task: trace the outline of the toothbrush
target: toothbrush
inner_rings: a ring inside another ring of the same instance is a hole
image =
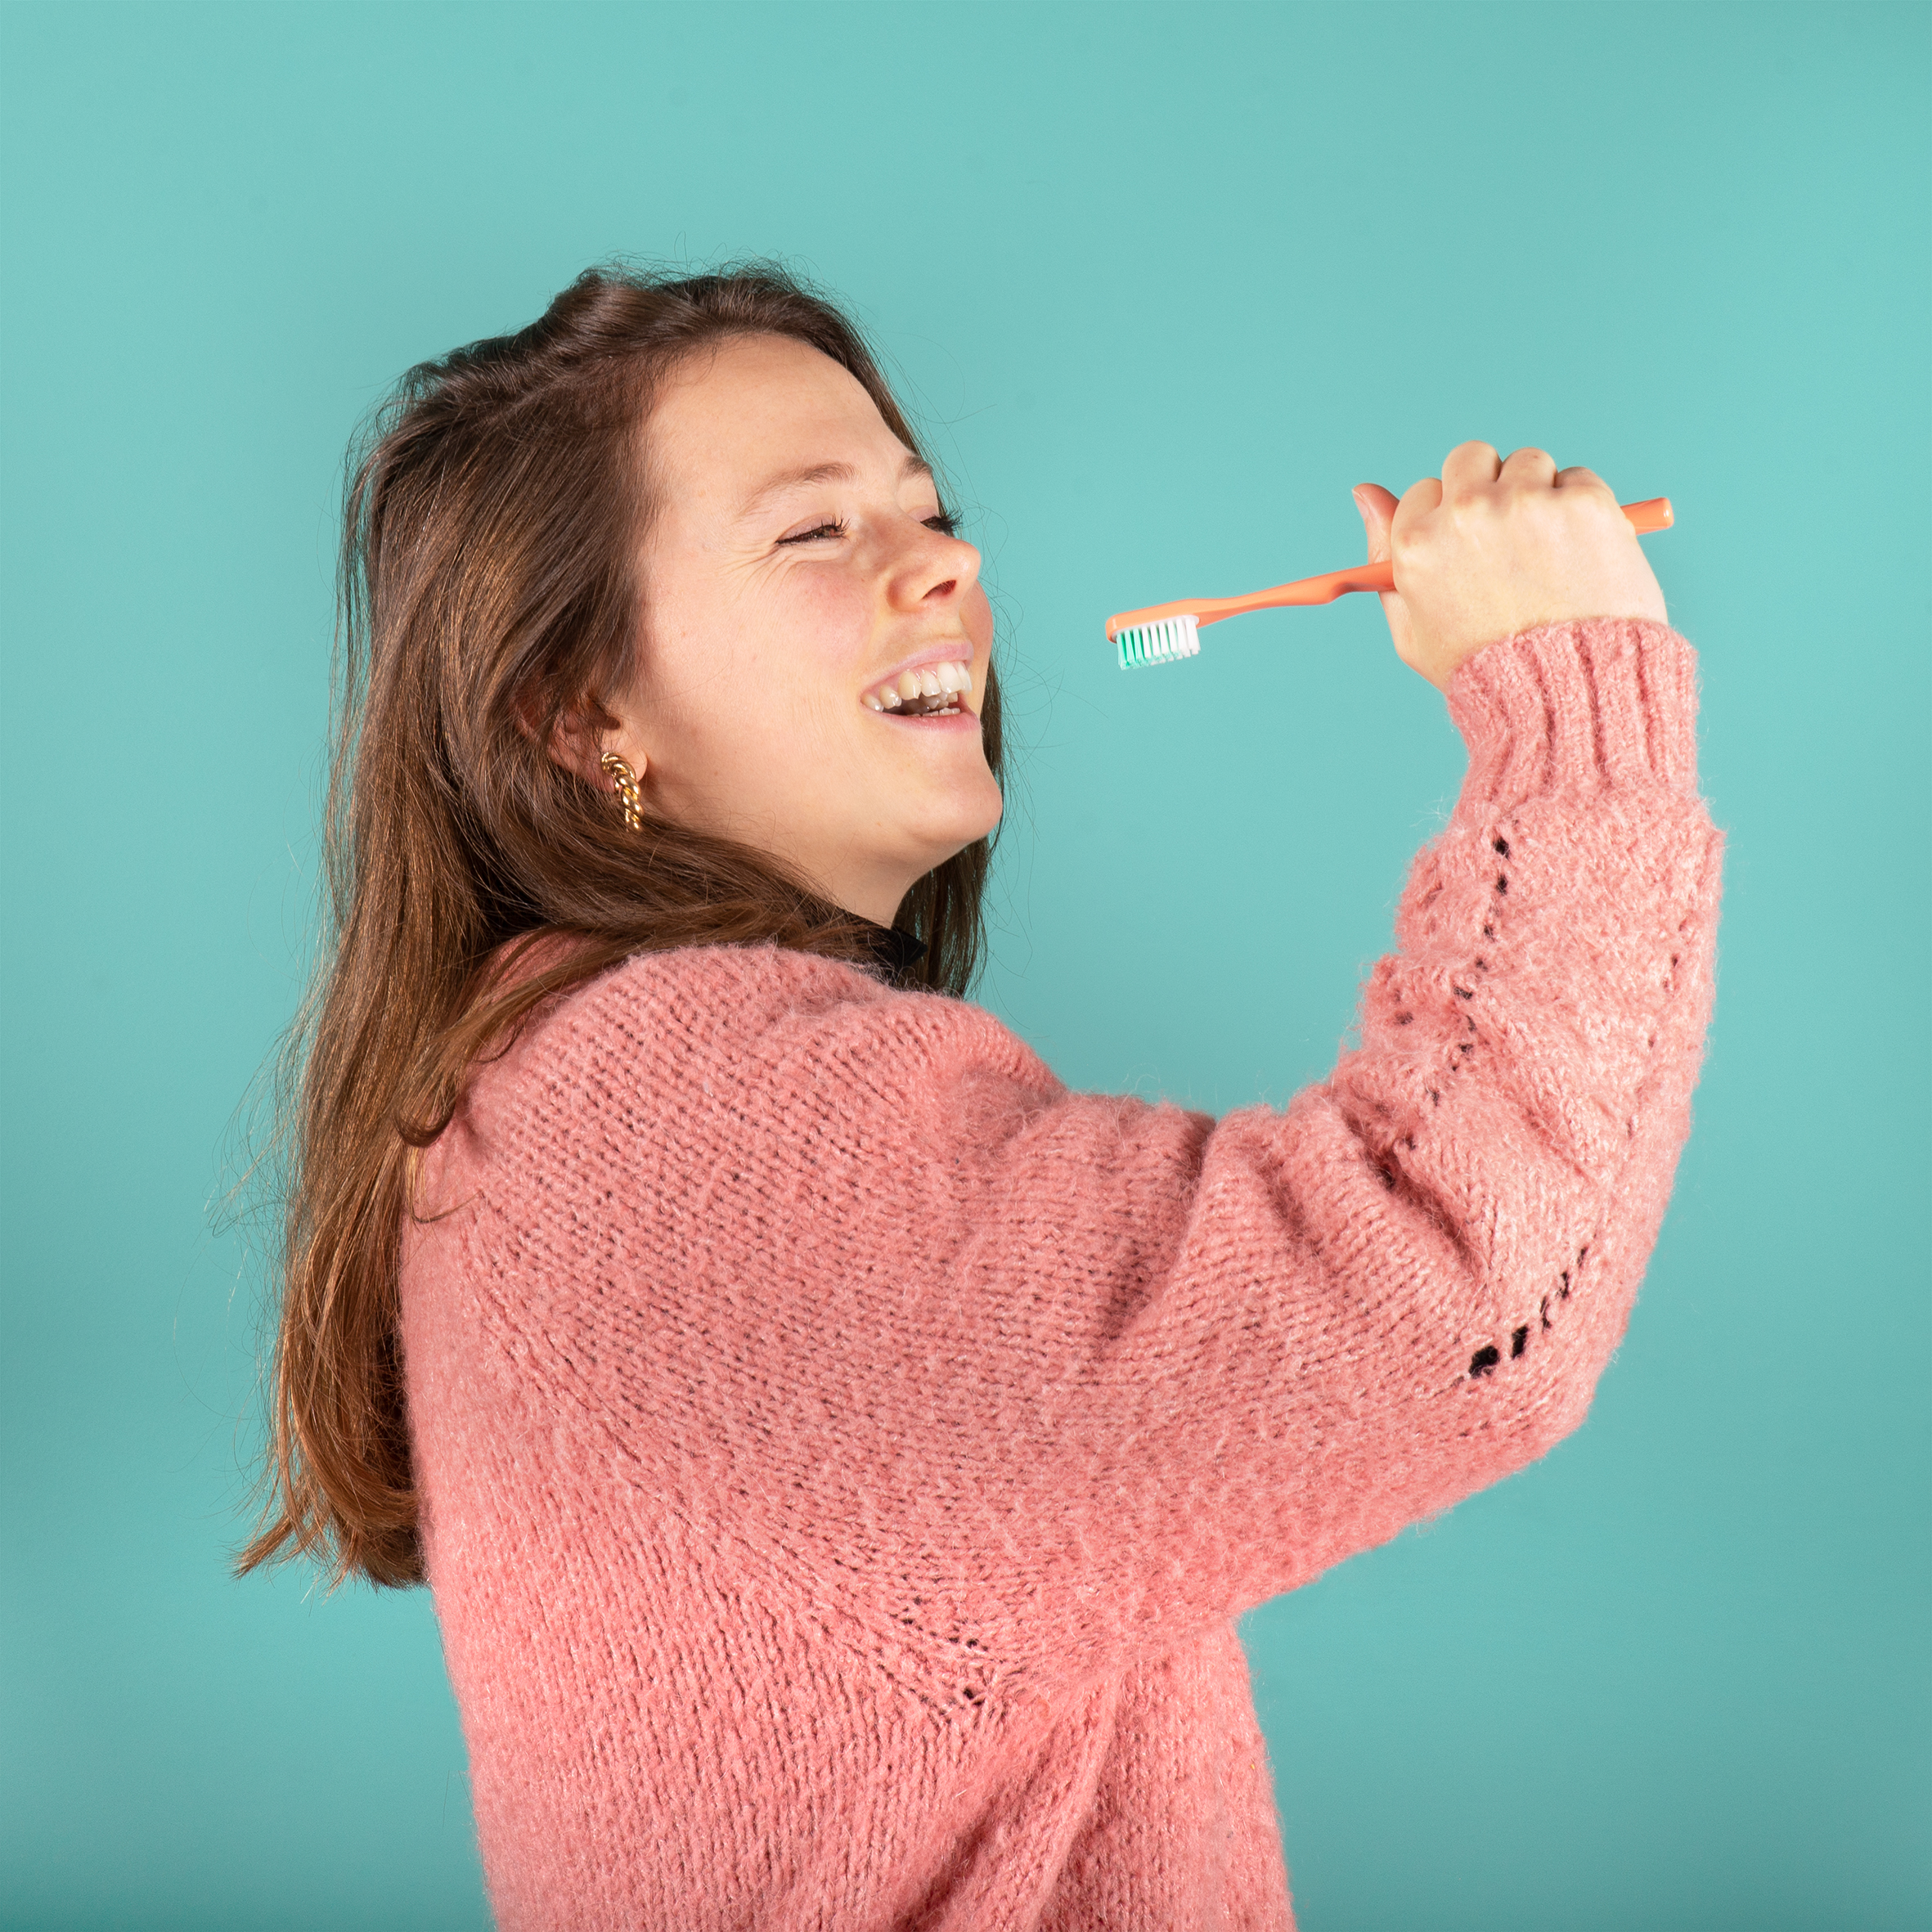
[[[1234,598],[1179,601],[1117,613],[1107,620],[1107,636],[1117,644],[1121,668],[1176,661],[1199,652],[1198,629],[1203,625],[1262,609],[1326,604],[1341,595],[1359,591],[1384,591],[1394,589],[1392,564],[1384,561],[1301,580]],[[1639,535],[1670,528],[1674,519],[1669,498],[1660,497],[1620,507]]]

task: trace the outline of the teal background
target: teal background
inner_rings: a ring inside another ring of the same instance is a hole
[[[0,1916],[8,1928],[414,1928],[486,1925],[463,1758],[427,1596],[323,1595],[299,1574],[238,1584],[225,1573],[241,1518],[262,1279],[245,1233],[218,1211],[237,1143],[238,1105],[298,996],[313,878],[341,452],[356,420],[407,364],[522,323],[591,262],[619,250],[700,263],[775,252],[841,291],[875,332],[950,469],[1000,609],[1016,746],[983,998],[1072,1085],[1165,1094],[1215,1112],[1284,1102],[1332,1066],[1412,856],[1446,815],[1464,753],[1439,694],[1396,662],[1375,604],[1359,598],[1209,632],[1192,664],[1123,675],[1100,627],[1113,609],[1291,577],[1362,553],[1351,484],[1398,491],[1478,437],[1588,463],[1627,500],[1669,494],[1675,531],[1645,541],[1703,676],[1702,775],[1729,838],[1719,1000],[1692,1142],[1627,1341],[1585,1426],[1542,1462],[1244,1620],[1302,1930],[1921,1927],[1928,1923],[1926,1096],[1928,11],[1918,6],[10,6],[2,14],[5,435],[4,1785]]]

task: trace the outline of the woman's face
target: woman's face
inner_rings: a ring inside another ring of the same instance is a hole
[[[797,865],[829,902],[887,925],[914,882],[997,824],[1003,800],[983,753],[978,721],[993,628],[974,547],[948,533],[932,479],[888,428],[862,385],[837,362],[794,338],[761,335],[729,339],[685,363],[659,395],[648,428],[652,494],[659,509],[643,547],[642,649],[634,690],[609,706],[622,726],[599,743],[643,771],[646,806],[674,822],[738,838]],[[923,721],[906,715],[916,691],[960,685],[958,714]],[[899,712],[885,707],[887,687],[903,694]]]

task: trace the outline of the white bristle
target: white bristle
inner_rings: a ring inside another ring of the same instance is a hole
[[[1121,667],[1126,668],[1177,660],[1199,654],[1198,619],[1193,615],[1182,615],[1123,630],[1117,636]]]

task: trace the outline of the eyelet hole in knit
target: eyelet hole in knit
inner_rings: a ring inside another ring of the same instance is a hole
[[[1504,1359],[1502,1347],[1489,1342],[1476,1350],[1470,1360],[1467,1379],[1479,1380],[1493,1376]],[[1509,1333],[1507,1358],[1512,1363],[1526,1354],[1533,1324],[1524,1323],[1513,1326]],[[1571,1296],[1574,1271],[1579,1269],[1589,1247],[1587,1242],[1579,1248],[1571,1267],[1561,1271],[1555,1299],[1566,1301]],[[1475,1039],[1458,1042],[1449,1069],[1453,1074],[1474,1050]],[[1553,1325],[1549,1313],[1551,1296],[1541,1297],[1539,1316],[1539,1328],[1548,1332]],[[1492,850],[1506,860],[1512,855],[1509,840],[1499,833],[1492,835]],[[1475,989],[1451,982],[1451,991],[1458,1000],[1473,1000]],[[1507,895],[1508,875],[1500,872],[1496,877],[1493,890],[1496,895]],[[1495,939],[1498,931],[1493,919],[1484,922],[1480,930],[1485,939]],[[1433,1106],[1440,1106],[1440,1094],[1436,1087],[1425,1089]],[[1486,959],[1478,955],[1472,962],[1472,971],[1486,970]],[[1474,1014],[1466,1015],[1466,1022],[1472,1036],[1477,1031]],[[1674,955],[1672,968],[1678,963]]]
[[[958,1651],[970,1651],[977,1654],[971,1659],[955,1656],[954,1665],[971,1665],[978,1674],[954,1680],[949,1695],[936,1701],[919,1692],[919,1701],[947,1719],[957,1717],[961,1710],[977,1714],[986,1710],[997,1669],[980,1638],[962,1635],[955,1624],[948,1629],[939,1627],[928,1615],[925,1599],[914,1593],[901,1599],[901,1606],[894,1612],[896,1620],[927,1642]]]
[[[1503,1358],[1502,1350],[1495,1344],[1485,1344],[1473,1352],[1466,1378],[1477,1380],[1492,1375]],[[1589,1250],[1588,1242],[1580,1247],[1571,1267],[1561,1271],[1557,1297],[1561,1301],[1570,1298],[1575,1271],[1579,1270]],[[1507,1359],[1512,1361],[1525,1355],[1532,1325],[1525,1322],[1511,1331]],[[1553,1326],[1549,1315],[1550,1296],[1541,1298],[1539,1314],[1540,1328],[1547,1332]]]
[[[1457,1072],[1474,1050],[1475,1039],[1458,1043],[1449,1071]],[[1499,833],[1492,836],[1492,847],[1500,855],[1507,858],[1511,849],[1507,839]],[[1455,998],[1472,1001],[1475,990],[1451,982],[1451,991]],[[1498,874],[1493,890],[1498,894],[1507,894],[1507,874]],[[1481,927],[1482,936],[1488,940],[1496,937],[1496,928],[1493,921],[1485,921]],[[1486,971],[1486,958],[1478,955],[1472,962],[1471,971]],[[1440,1094],[1436,1089],[1428,1089],[1432,1106],[1440,1106]],[[1465,1017],[1471,1034],[1476,1033],[1476,1018],[1471,1015]]]

